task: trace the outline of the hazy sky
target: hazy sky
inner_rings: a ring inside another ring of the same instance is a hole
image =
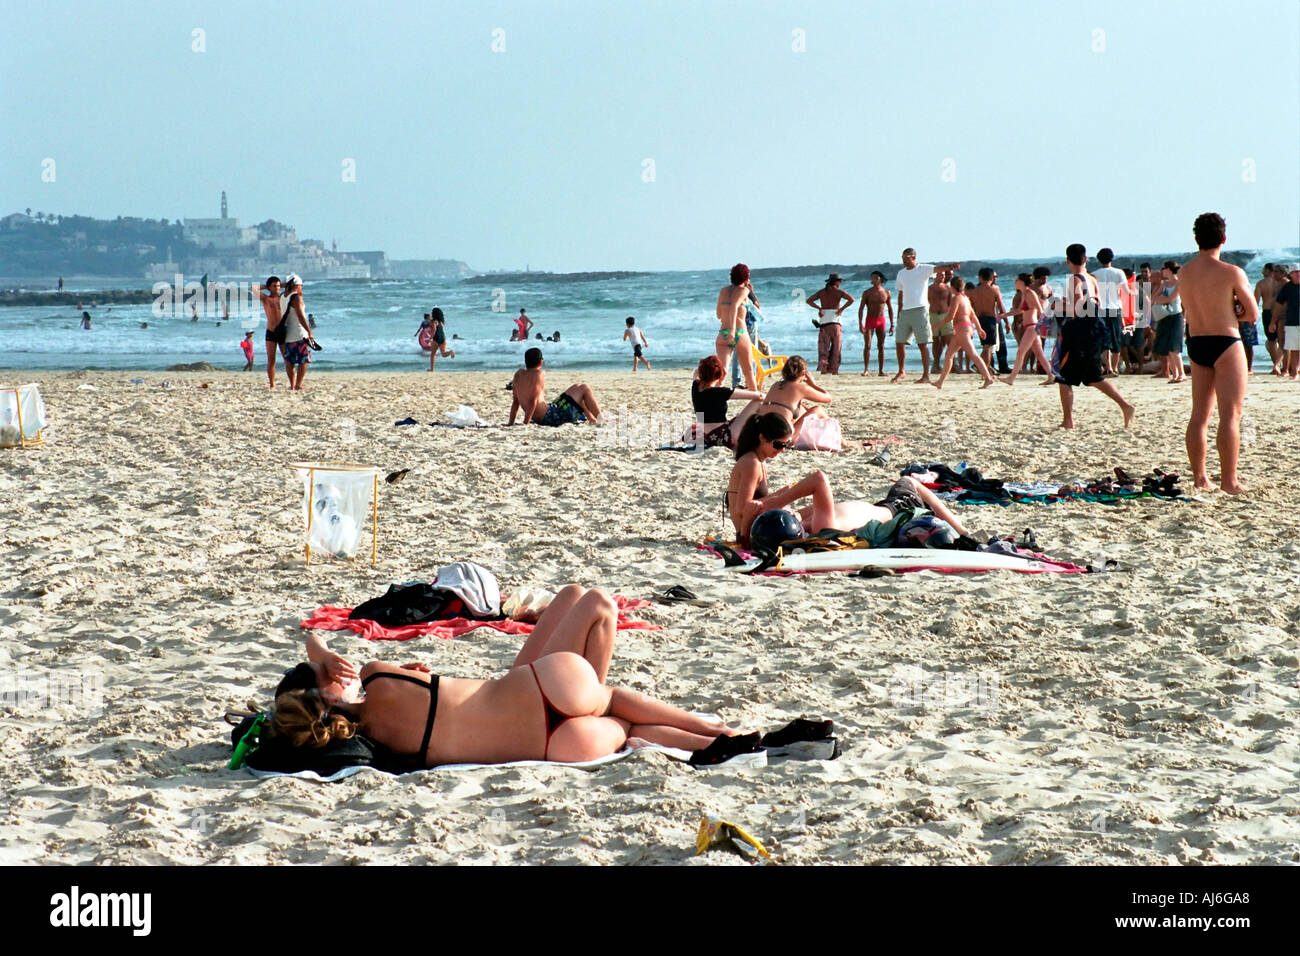
[[[1149,252],[1190,248],[1194,215],[1212,208],[1227,217],[1230,247],[1271,248],[1300,242],[1300,5],[1293,0],[1066,3],[669,2],[315,3],[27,3],[6,5],[0,37],[0,216],[14,210],[174,218],[217,216],[221,189],[244,225],[272,217],[346,249],[384,249],[394,258],[455,257],[479,269],[658,269],[894,260],[907,244],[929,259],[1059,255],[1068,242]],[[55,182],[42,182],[45,159],[54,159]],[[355,162],[355,182],[344,182],[345,159]]]

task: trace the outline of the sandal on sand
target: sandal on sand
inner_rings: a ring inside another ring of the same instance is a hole
[[[711,766],[723,763],[737,756],[759,752],[763,750],[760,744],[760,735],[755,732],[747,734],[730,736],[722,735],[714,739],[707,747],[693,752],[689,760],[690,766]]]
[[[696,594],[686,587],[679,585],[673,585],[662,592],[654,595],[655,599],[664,604],[677,604],[681,603],[699,606],[710,606],[712,602],[700,599]]]
[[[409,473],[410,469],[402,469],[390,473],[386,476],[385,481],[390,484],[396,484],[403,480]]]

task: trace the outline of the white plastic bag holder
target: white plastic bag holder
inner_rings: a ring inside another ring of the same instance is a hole
[[[355,558],[364,540],[364,526],[368,516],[371,527],[372,565],[377,561],[377,514],[379,469],[373,466],[345,463],[301,463],[294,464],[304,484],[303,506],[307,538],[305,545],[306,563],[310,563],[313,548],[340,558]]]
[[[43,431],[46,426],[46,415],[44,403],[36,382],[23,385],[0,385],[0,448],[32,447],[43,444]]]

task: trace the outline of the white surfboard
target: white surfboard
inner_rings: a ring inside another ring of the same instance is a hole
[[[1036,571],[1048,570],[1048,566],[1037,559],[994,553],[936,549],[873,548],[785,554],[777,565],[766,570],[794,572],[838,570],[857,570],[868,566],[889,569],[908,568],[979,571],[997,570]],[[725,570],[741,572],[753,571],[763,563],[755,558],[742,564],[733,565]]]

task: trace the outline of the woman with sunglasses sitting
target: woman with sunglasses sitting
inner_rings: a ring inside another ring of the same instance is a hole
[[[407,760],[411,770],[451,763],[498,763],[522,760],[588,761],[617,752],[631,737],[692,752],[710,748],[718,738],[737,736],[719,720],[698,716],[630,690],[605,684],[617,626],[617,606],[604,592],[569,585],[552,599],[506,675],[493,679],[440,678],[422,664],[394,665],[372,660],[358,671],[345,658],[328,650],[320,636],[312,635],[306,644],[309,661],[290,670],[277,688],[269,733],[286,736],[294,747],[317,747],[361,733]],[[343,689],[358,676],[366,694],[359,701]]]
[[[835,502],[828,480],[822,470],[815,471],[793,485],[774,492],[769,488],[766,463],[793,444],[793,427],[782,415],[773,412],[752,415],[746,423],[736,444],[736,460],[725,496],[725,503],[740,544],[748,545],[750,526],[759,515],[768,510],[784,508],[804,498],[812,498],[812,504],[795,511],[806,533],[813,534],[826,530],[853,531],[872,521],[889,521],[903,508],[927,509],[962,535],[970,533],[940,499],[909,475],[901,478],[892,486],[884,499],[875,504],[859,501]]]

